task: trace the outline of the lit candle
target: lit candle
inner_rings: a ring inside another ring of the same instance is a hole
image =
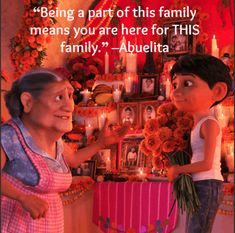
[[[105,74],[108,74],[109,72],[109,55],[106,51],[105,56]]]
[[[88,138],[91,134],[92,136],[93,130],[93,128],[91,124],[89,124],[85,127],[86,131],[86,135]]]
[[[165,91],[166,99],[169,99],[170,98],[170,94],[171,84],[170,79],[167,79],[165,83]]]
[[[110,171],[111,169],[111,162],[110,157],[107,157],[106,164],[106,170]]]
[[[127,53],[126,56],[126,72],[129,73],[136,73],[137,71],[137,54],[129,53]]]
[[[144,172],[144,168],[139,168],[139,174],[138,175],[141,180],[144,180],[146,176],[146,174]]]
[[[99,126],[99,130],[101,130],[104,126],[104,124],[106,119],[106,115],[107,114],[103,113],[99,116],[98,122]]]
[[[86,89],[80,93],[83,95],[83,102],[85,102],[86,103],[90,97],[91,96],[91,92],[89,91],[87,90],[89,89]]]
[[[121,91],[117,89],[114,91],[113,92],[113,96],[114,102],[119,102],[120,100],[121,95]]]
[[[131,76],[127,76],[129,77],[125,78],[124,83],[126,93],[131,93],[132,92],[132,88],[133,78]]]
[[[227,127],[229,121],[229,117],[225,115],[224,115],[222,112],[220,116],[217,117],[219,118],[217,118],[220,124],[221,128],[223,128]]]
[[[212,48],[211,55],[218,58],[219,56],[219,49],[217,45],[217,41],[215,37],[215,35],[213,35],[212,42]]]
[[[119,49],[120,53],[119,57],[120,61],[122,58],[122,67],[126,67],[126,40],[124,36],[123,37],[120,43],[120,51]]]

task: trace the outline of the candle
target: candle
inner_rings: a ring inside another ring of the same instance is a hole
[[[87,90],[89,89],[86,89],[80,93],[83,95],[83,102],[85,102],[86,103],[90,97],[91,96],[91,92],[89,91]]]
[[[119,102],[120,100],[121,95],[121,91],[117,89],[114,91],[113,92],[113,96],[114,102]]]
[[[129,53],[127,53],[126,56],[126,72],[129,73],[136,73],[137,71],[137,54]]]
[[[165,83],[165,91],[166,99],[169,99],[170,98],[170,94],[171,84],[170,79],[167,79]]]
[[[212,42],[212,48],[211,55],[218,58],[219,56],[219,49],[217,45],[217,41],[215,37],[215,35],[213,35]]]
[[[129,77],[125,78],[124,83],[126,93],[131,93],[132,92],[132,88],[133,78],[131,76],[127,76]]]
[[[221,128],[223,128],[227,127],[229,121],[229,117],[225,115],[224,115],[222,112],[220,116],[217,117],[219,118],[217,118],[220,124]]]
[[[122,67],[126,67],[126,40],[124,36],[123,37],[120,43],[120,48],[119,53],[120,51],[119,59],[121,60],[122,58]]]
[[[108,74],[109,72],[109,55],[106,51],[105,56],[105,74]]]
[[[106,164],[106,170],[110,171],[111,169],[111,162],[110,157],[107,157]]]
[[[93,128],[91,124],[89,124],[85,127],[86,131],[86,135],[87,139],[91,134],[92,136],[93,130]]]
[[[106,114],[104,113],[102,113],[99,117],[98,122],[99,126],[99,130],[101,130],[104,126],[106,118]]]

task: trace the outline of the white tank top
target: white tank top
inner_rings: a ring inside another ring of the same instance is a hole
[[[210,170],[201,172],[194,173],[193,172],[192,177],[194,181],[211,179],[222,180],[223,182],[223,178],[221,174],[221,161],[220,163],[221,157],[221,139],[222,137],[221,128],[218,137],[217,135],[216,141],[216,145],[212,167]],[[192,151],[193,155],[192,156],[191,163],[194,163],[200,161],[204,159],[204,141],[205,140],[200,137],[200,131],[202,123],[209,119],[215,120],[217,123],[219,125],[217,120],[212,116],[207,116],[209,117],[202,118],[197,124],[191,133],[191,141]]]

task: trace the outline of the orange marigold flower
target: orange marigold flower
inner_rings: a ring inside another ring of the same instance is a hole
[[[162,144],[162,148],[161,146],[163,152],[167,152],[168,153],[169,152],[173,152],[176,148],[176,144],[175,140],[171,139],[166,141]]]
[[[42,35],[40,35],[36,37],[36,42],[39,44],[43,44],[44,42],[44,36]]]
[[[35,41],[35,37],[33,36],[28,36],[27,39],[29,43],[33,43]]]
[[[186,117],[182,117],[178,118],[176,123],[177,125],[177,127],[184,129],[188,129],[192,128],[193,124],[192,120],[190,118]]]
[[[168,120],[168,119],[166,115],[159,115],[161,116],[157,116],[156,119],[158,123],[159,126],[165,126],[167,124]]]
[[[37,50],[32,50],[31,55],[33,58],[39,57],[37,56],[39,55]]]
[[[25,51],[23,56],[26,57],[24,58],[30,57],[30,51]]]
[[[79,62],[75,63],[72,67],[72,68],[74,71],[78,71],[83,68],[83,63],[77,63]]]
[[[145,138],[146,142],[145,144],[147,149],[152,151],[156,151],[160,146],[161,142],[158,136],[159,135],[153,134],[150,135]]]
[[[90,54],[88,53],[83,52],[85,53],[80,53],[78,56],[83,58],[86,59],[90,57]]]
[[[144,133],[145,135],[149,135],[154,133],[158,130],[159,126],[158,121],[155,119],[151,119],[147,121],[144,128]]]
[[[183,139],[176,139],[176,142],[177,148],[179,151],[187,149],[188,145],[188,141]]]
[[[102,66],[103,65],[103,61],[99,58],[95,57],[94,59],[93,57],[93,60],[97,65]]]
[[[27,25],[31,25],[33,22],[31,18],[26,18],[25,21],[26,26]]]
[[[161,141],[164,141],[170,139],[172,136],[172,130],[170,128],[166,127],[162,127],[160,128],[159,128],[157,132],[156,132]]]
[[[140,148],[141,152],[142,152],[147,156],[152,154],[152,152],[151,151],[147,149],[146,145],[146,141],[144,140],[142,140],[140,144]]]
[[[157,114],[161,115],[162,114],[168,115],[167,116],[172,114],[176,109],[175,105],[174,104],[170,102],[170,103],[163,104],[159,106],[157,110]]]
[[[180,128],[176,128],[173,133],[174,138],[178,139],[182,139],[186,131],[184,129]]]
[[[95,74],[99,73],[97,68],[93,65],[89,65],[88,67],[91,73]]]

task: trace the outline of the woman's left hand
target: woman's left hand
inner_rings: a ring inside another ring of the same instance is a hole
[[[109,146],[109,145],[118,143],[125,135],[127,132],[130,126],[130,124],[125,124],[119,128],[115,130],[110,130],[109,126],[108,125],[108,120],[106,119],[104,126],[100,133],[98,137],[97,142],[102,144],[105,146],[103,147]]]

